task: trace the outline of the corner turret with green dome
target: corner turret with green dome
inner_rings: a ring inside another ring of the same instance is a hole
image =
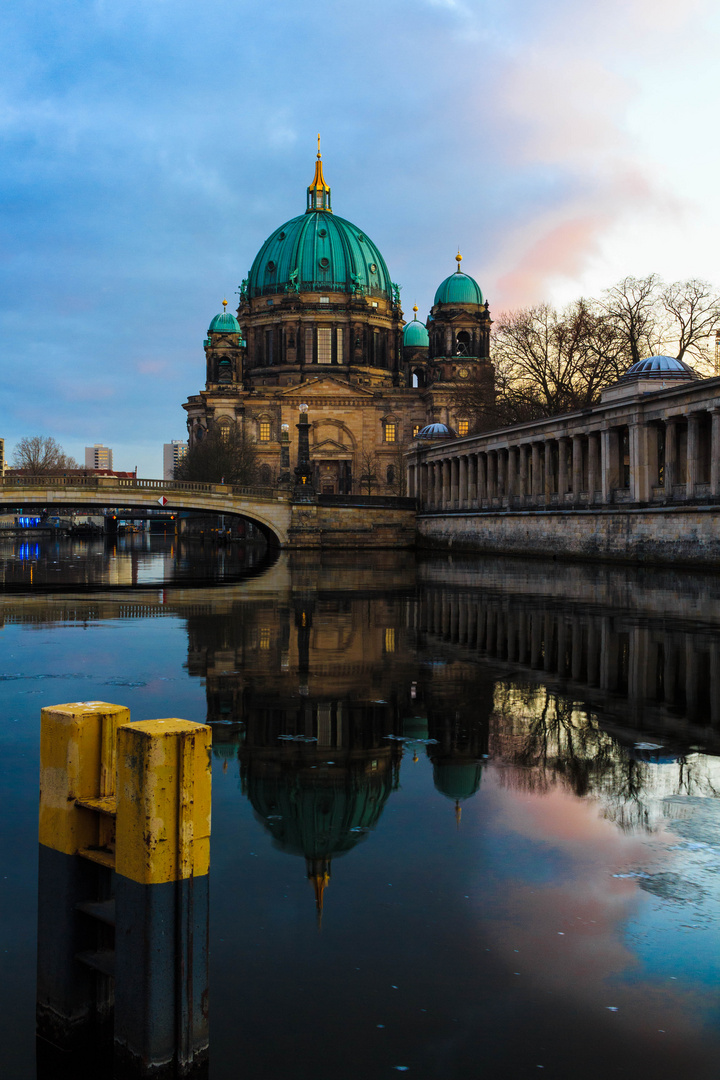
[[[489,358],[489,343],[491,320],[488,305],[476,280],[461,270],[462,256],[458,250],[456,257],[457,267],[455,272],[444,279],[436,290],[429,321],[429,360],[434,380],[444,382],[479,381],[487,378],[490,371]]]
[[[243,362],[244,344],[239,323],[233,314],[227,311],[228,299],[223,299],[223,311],[214,316],[210,323],[204,344],[206,356],[206,390],[214,386],[232,387],[241,387],[243,378]]]

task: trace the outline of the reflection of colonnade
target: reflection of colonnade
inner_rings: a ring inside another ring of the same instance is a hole
[[[605,392],[603,403],[584,410],[454,441],[449,445],[422,445],[408,457],[408,490],[426,511],[576,507],[595,507],[625,503],[660,504],[720,498],[720,378],[686,382],[658,391],[650,380],[631,380]]]
[[[643,620],[633,616],[547,605],[523,596],[468,595],[448,587],[428,588],[420,604],[420,630],[454,646],[466,647],[494,659],[582,684],[591,697],[625,699],[630,707],[639,706],[632,720],[642,723],[666,722],[684,718],[699,726],[720,726],[720,636],[715,632],[693,632],[669,625],[663,620]]]

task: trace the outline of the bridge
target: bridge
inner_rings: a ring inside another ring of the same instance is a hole
[[[291,489],[101,476],[43,475],[0,478],[0,511],[9,512],[34,508],[63,507],[88,509],[157,510],[159,506],[170,512],[189,511],[242,517],[252,522],[263,535],[271,548],[301,548],[412,547],[415,539],[415,501],[407,498],[374,496],[326,496],[303,491],[297,494]]]

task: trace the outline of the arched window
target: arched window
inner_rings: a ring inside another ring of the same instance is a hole
[[[395,481],[395,466],[391,464],[387,466],[386,477],[388,485],[392,485]]]
[[[470,335],[467,331],[460,331],[457,336],[456,341],[456,355],[463,355],[468,356],[470,353],[471,340]]]
[[[272,424],[270,418],[265,417],[258,420],[258,442],[268,442],[271,440],[272,432]]]

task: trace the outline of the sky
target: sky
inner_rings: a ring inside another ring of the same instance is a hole
[[[603,5],[577,0],[366,0],[361,6],[332,0],[316,6],[275,0],[5,0],[0,7],[0,431],[8,454],[23,435],[51,435],[82,463],[86,444],[112,446],[115,468],[162,476],[162,443],[187,436],[182,402],[204,385],[203,339],[210,319],[230,301],[269,232],[303,211],[319,132],[334,211],[366,232],[382,251],[410,319],[414,302],[425,319],[437,287],[463,253],[463,270],[477,278],[494,314],[544,301],[562,305],[582,295],[595,295],[628,275],[656,273],[669,282],[697,276],[719,285],[720,203],[716,192],[720,144],[715,133],[716,104],[720,97],[720,9],[707,0],[607,0]]]

